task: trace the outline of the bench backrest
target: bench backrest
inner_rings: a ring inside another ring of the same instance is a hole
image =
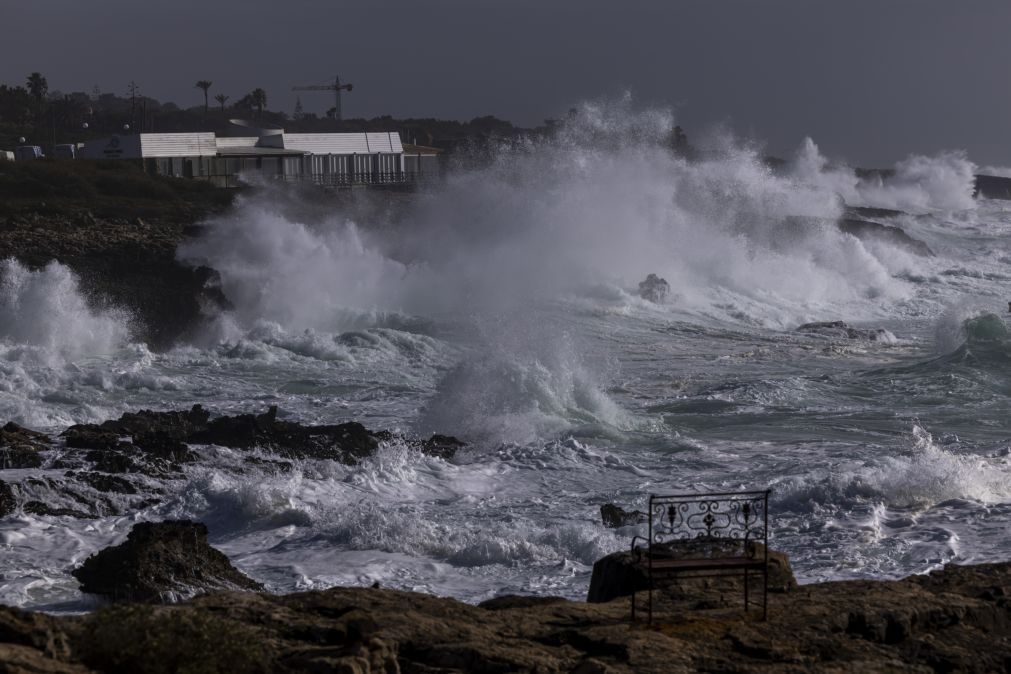
[[[650,495],[648,509],[648,540],[651,553],[666,549],[680,556],[716,558],[721,557],[754,557],[757,553],[755,543],[760,543],[767,548],[768,536],[768,499],[770,490],[762,491],[665,495]]]

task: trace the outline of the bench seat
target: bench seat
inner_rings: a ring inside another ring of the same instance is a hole
[[[760,569],[766,565],[766,560],[744,557],[734,557],[730,558],[704,558],[688,559],[654,558],[651,563],[647,558],[642,560],[636,565],[644,569],[651,569],[655,573],[667,570],[679,572],[710,570],[743,569],[755,568]]]

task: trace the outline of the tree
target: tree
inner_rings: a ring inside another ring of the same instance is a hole
[[[293,119],[297,121],[302,119],[304,114],[303,107],[301,103],[300,97],[297,97],[295,106],[294,110]]]
[[[214,98],[220,104],[222,113],[224,116],[225,108],[225,104],[230,97],[224,94],[217,94]]]
[[[262,115],[262,112],[267,103],[267,96],[265,91],[261,88],[255,88],[249,95],[251,104],[257,108],[257,119],[259,120]]]
[[[196,82],[195,87],[203,90],[205,101],[205,105],[204,116],[206,117],[208,110],[208,91],[213,82],[206,80],[201,80]]]
[[[46,78],[38,72],[33,72],[28,77],[26,81],[28,91],[36,101],[36,115],[41,117],[42,107],[42,102],[48,91],[48,84]]]

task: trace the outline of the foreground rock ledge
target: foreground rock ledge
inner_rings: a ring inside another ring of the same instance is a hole
[[[118,605],[84,616],[54,617],[0,606],[0,672],[137,672],[201,671],[216,672],[695,672],[804,672],[808,671],[867,672],[997,672],[1011,669],[1011,563],[949,568],[942,571],[892,582],[858,581],[813,584],[770,597],[770,620],[763,624],[734,609],[692,610],[661,602],[655,627],[629,626],[627,597],[601,604],[554,601],[497,601],[484,608],[432,596],[381,589],[343,588],[282,596],[236,592],[212,594],[176,605]]]

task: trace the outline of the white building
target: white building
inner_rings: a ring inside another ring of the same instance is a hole
[[[398,133],[389,132],[289,134],[280,129],[257,129],[236,121],[232,130],[246,135],[216,135],[211,132],[145,133],[118,135],[85,143],[77,156],[83,159],[119,159],[140,161],[148,172],[171,176],[207,179],[224,185],[233,184],[240,174],[259,174],[265,177],[287,180],[310,180],[323,185],[344,186],[358,184],[396,183],[404,181],[404,150]]]

